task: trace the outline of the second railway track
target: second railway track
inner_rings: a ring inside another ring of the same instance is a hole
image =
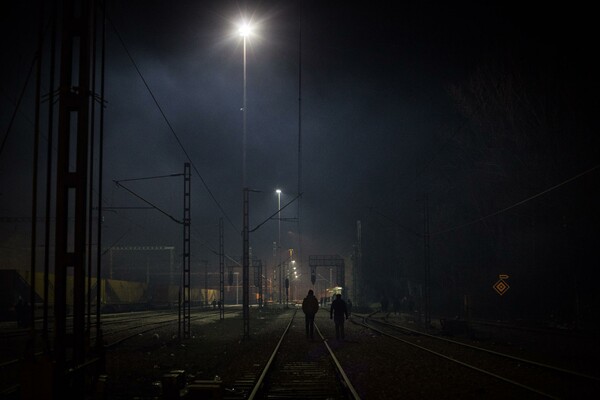
[[[405,343],[449,361],[523,389],[533,396],[537,395],[543,398],[562,399],[578,399],[589,398],[590,394],[600,391],[600,378],[587,374],[562,368],[484,348],[437,336],[365,316],[361,316],[359,324],[392,338],[399,342]]]

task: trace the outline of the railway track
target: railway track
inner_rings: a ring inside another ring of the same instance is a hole
[[[102,324],[103,328],[104,349],[111,349],[130,339],[165,326],[169,326],[178,322],[177,314],[165,312],[159,314],[148,312],[139,312],[141,313],[111,314],[103,318]],[[19,391],[19,376],[23,359],[20,355],[18,358],[1,359],[0,364],[0,370],[2,377],[0,381],[0,396],[4,397]],[[3,336],[3,340],[14,339],[14,347],[22,348],[29,339],[30,330],[20,330],[12,335],[10,331]],[[196,324],[204,320],[208,322],[219,318],[219,313],[214,311],[193,314],[190,320]],[[46,351],[38,350],[33,355],[38,358],[44,355]],[[224,314],[238,314],[240,310],[226,310]],[[94,342],[96,337],[91,335],[90,342]],[[37,340],[38,346],[42,340],[39,337]],[[95,324],[92,324],[92,332],[95,328]]]
[[[275,347],[267,362],[258,373],[250,373],[234,385],[234,389],[226,393],[225,399],[305,399],[309,400],[326,399],[356,399],[360,398],[317,325],[315,331],[316,336],[314,340],[310,340],[305,337],[304,322],[304,316],[296,317],[297,310],[295,310],[290,321]]]
[[[597,394],[600,389],[600,378],[592,375],[520,357],[438,336],[373,318],[369,315],[355,315],[354,322],[395,340],[409,345],[458,365],[502,381],[528,392],[530,396],[555,399],[578,399],[589,398],[593,394]]]
[[[107,329],[107,324],[103,323],[104,329],[105,348],[111,348],[116,346],[124,341],[144,333],[154,330],[159,327],[178,323],[179,319],[171,314],[161,314],[160,317],[153,317],[150,315],[145,317],[146,322],[140,323],[140,319],[128,319],[122,322],[118,321],[113,321],[110,325],[112,329]],[[196,323],[203,321],[213,321],[219,318],[219,312],[210,311],[197,314],[191,316],[190,321]],[[226,310],[224,314],[238,314],[240,311],[234,311]],[[95,340],[95,336],[90,339]]]

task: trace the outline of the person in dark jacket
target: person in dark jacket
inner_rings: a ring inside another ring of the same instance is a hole
[[[314,294],[313,290],[309,290],[307,296],[303,299],[302,306],[302,310],[305,315],[305,319],[306,337],[312,339],[314,334],[314,322],[315,316],[319,308],[319,303]]]
[[[347,318],[348,320],[348,313],[347,306],[344,300],[341,299],[341,294],[336,294],[335,299],[331,304],[330,315],[330,319],[333,319],[335,324],[336,339],[344,339],[344,323]]]

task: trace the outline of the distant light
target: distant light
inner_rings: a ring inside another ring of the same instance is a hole
[[[279,194],[281,194],[282,191],[280,189],[276,189],[276,193]]]
[[[240,36],[245,37],[249,36],[252,32],[252,27],[247,23],[242,23],[239,27],[238,31],[239,31]]]

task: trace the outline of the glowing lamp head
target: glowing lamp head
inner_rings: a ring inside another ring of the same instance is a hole
[[[281,194],[281,190],[279,189],[277,189],[276,192],[277,194]]]
[[[245,37],[249,36],[251,33],[251,26],[247,23],[242,23],[239,27],[238,31],[240,35],[240,36]]]

